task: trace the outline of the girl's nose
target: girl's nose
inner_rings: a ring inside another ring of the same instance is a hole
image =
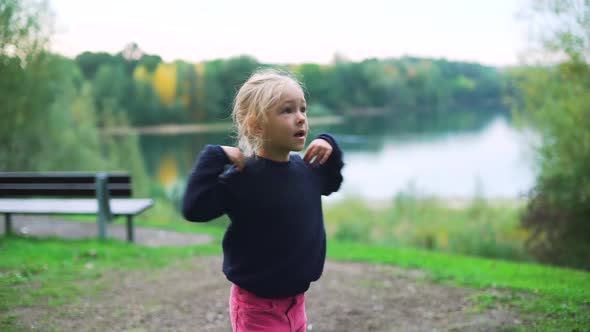
[[[304,123],[306,121],[306,117],[304,113],[302,112],[297,112],[297,123]]]

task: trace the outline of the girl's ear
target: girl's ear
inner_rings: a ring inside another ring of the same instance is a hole
[[[254,123],[252,129],[255,134],[259,136],[262,134],[262,126],[258,123]]]
[[[259,122],[261,121],[253,121],[250,125],[251,132],[257,136],[261,137],[263,132],[263,128],[261,123]]]

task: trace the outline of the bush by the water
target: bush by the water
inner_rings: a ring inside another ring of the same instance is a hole
[[[395,197],[391,205],[384,207],[371,207],[370,204],[359,199],[351,198],[327,205],[325,209],[326,228],[329,236],[338,240],[373,244],[423,248],[440,251],[514,260],[530,260],[524,248],[528,233],[519,225],[519,215],[520,207],[516,204],[491,204],[482,199],[475,199],[464,206],[453,206],[447,202],[433,198],[424,198],[402,193]]]
[[[549,263],[579,268],[590,269],[590,107],[590,63],[588,55],[590,51],[590,2],[573,0],[548,0],[539,2],[532,11],[531,18],[540,18],[538,26],[534,27],[541,31],[539,57],[544,62],[543,66],[536,66],[523,70],[519,87],[523,98],[519,113],[528,124],[533,126],[540,137],[540,143],[537,150],[540,169],[528,207],[522,218],[522,223],[532,234],[528,246],[537,259]]]

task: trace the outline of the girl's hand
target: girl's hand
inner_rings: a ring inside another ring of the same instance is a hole
[[[244,155],[239,148],[227,146],[221,146],[221,147],[227,156],[230,160],[232,164],[236,166],[237,170],[242,171],[245,165],[245,157]]]
[[[331,145],[325,140],[320,138],[317,138],[311,142],[306,151],[304,155],[304,161],[311,164],[312,162],[315,163],[323,164],[327,161],[331,154],[333,149]]]

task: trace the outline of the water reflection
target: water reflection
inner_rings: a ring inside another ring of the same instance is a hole
[[[342,187],[342,192],[336,195],[336,199],[344,195],[357,195],[365,198],[381,200],[390,198],[400,191],[412,188],[420,193],[429,194],[450,198],[467,198],[477,194],[489,198],[512,198],[526,193],[533,185],[534,175],[531,159],[531,152],[528,142],[529,138],[513,129],[504,117],[499,116],[494,118],[483,128],[477,131],[464,133],[450,132],[433,136],[419,134],[409,135],[394,135],[386,137],[378,153],[367,151],[347,151],[344,173],[345,182]]]
[[[341,192],[329,199],[336,200],[346,195],[353,195],[376,200],[387,200],[412,185],[419,192],[447,197],[467,198],[477,194],[492,198],[506,198],[515,197],[529,190],[533,184],[534,174],[531,163],[528,138],[514,129],[503,114],[480,115],[471,113],[429,119],[409,118],[402,119],[389,117],[348,118],[344,123],[312,127],[312,136],[324,132],[334,133],[345,153],[344,181]],[[232,145],[234,141],[229,132],[158,136],[154,135],[142,136],[140,141],[149,174],[173,197],[179,194],[198,154],[206,144]]]

